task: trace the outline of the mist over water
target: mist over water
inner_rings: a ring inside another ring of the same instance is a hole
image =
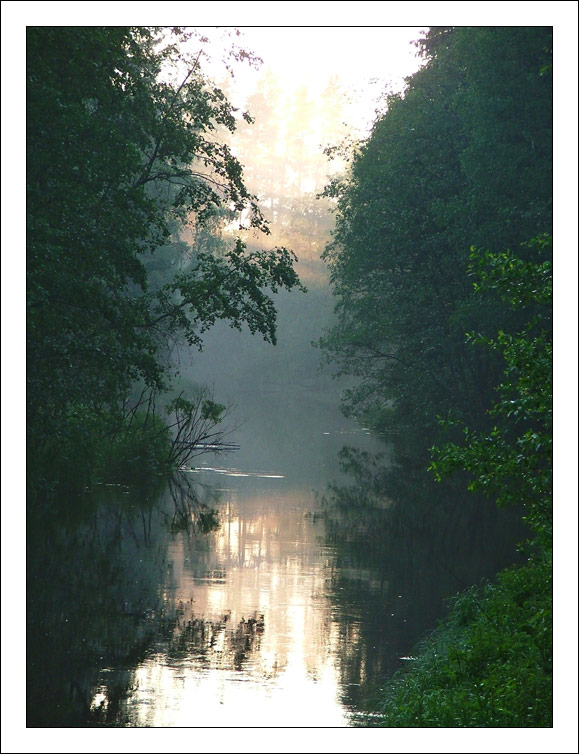
[[[405,496],[395,504],[386,493],[369,492],[361,478],[352,479],[340,469],[338,454],[343,446],[390,454],[386,444],[339,411],[340,386],[318,367],[318,353],[309,343],[330,311],[323,294],[292,296],[280,302],[280,340],[276,348],[221,325],[207,335],[205,350],[195,358],[190,374],[212,382],[216,401],[232,401],[230,439],[240,450],[200,456],[155,502],[142,492],[111,488],[95,496],[93,507],[37,533],[31,545],[31,658],[29,674],[29,717],[31,725],[92,725],[152,727],[348,727],[370,689],[404,663],[414,644],[444,610],[444,598],[511,561],[515,530],[513,518],[485,505],[445,500],[414,484],[404,468],[398,473]]]
[[[330,367],[321,365],[320,351],[312,346],[331,317],[331,298],[328,288],[318,288],[303,294],[287,294],[275,298],[279,313],[278,343],[275,347],[246,332],[240,332],[221,323],[207,334],[203,351],[191,355],[192,366],[180,366],[184,375],[194,381],[205,382],[213,387],[215,400],[232,405],[228,421],[231,432],[226,439],[239,445],[239,450],[227,457],[227,462],[249,471],[279,473],[292,480],[324,485],[337,472],[336,455],[340,448],[355,436],[362,441],[368,442],[370,432],[343,416],[340,410],[340,393],[344,384],[332,379]],[[198,459],[201,466],[214,462]],[[377,449],[378,443],[374,440],[370,443]]]

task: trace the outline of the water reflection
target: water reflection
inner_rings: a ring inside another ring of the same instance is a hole
[[[332,609],[328,596],[328,566],[333,554],[322,557],[323,526],[313,491],[295,489],[283,480],[238,476],[231,478],[228,499],[219,508],[221,527],[205,539],[204,547],[196,538],[179,536],[169,545],[168,555],[176,581],[172,597],[181,608],[180,620],[169,641],[157,643],[155,656],[143,661],[135,673],[139,684],[127,707],[133,725],[171,726],[182,725],[285,727],[309,725],[346,725],[346,714],[339,702],[334,653],[336,649]]]
[[[446,611],[448,597],[486,578],[492,579],[497,571],[523,559],[515,547],[527,534],[521,523],[519,511],[497,509],[493,503],[466,492],[462,485],[439,485],[409,459],[395,467],[375,462],[371,455],[352,450],[341,453],[352,479],[351,485],[334,486],[324,500],[327,542],[335,548],[336,558],[332,576],[332,599],[339,628],[339,663],[343,700],[349,709],[356,711],[368,696],[408,659],[415,643],[433,628]]]
[[[360,430],[313,407],[303,400],[293,436],[278,431],[289,405],[276,401],[279,422],[274,427],[268,414],[266,435],[250,424],[240,453],[218,459],[208,458],[203,469],[181,474],[163,490],[130,491],[115,486],[30,519],[28,538],[28,726],[346,727],[370,691],[403,663],[415,644],[444,611],[444,598],[514,561],[514,542],[523,537],[516,511],[498,511],[492,504],[435,485],[415,466],[390,467],[386,459],[375,465],[370,454],[352,452],[342,455],[348,475],[328,490],[327,483],[337,474],[336,453],[344,443],[362,440]],[[310,431],[300,440],[297,426]],[[299,454],[305,461],[299,474]]]
[[[158,500],[159,492],[131,492],[116,485],[102,488],[98,493],[72,501],[56,501],[49,508],[29,514],[27,538],[27,726],[67,727],[91,724],[122,724],[121,704],[132,691],[134,668],[148,653],[158,634],[172,632],[176,617],[166,596],[173,581],[167,550],[176,511],[171,495]],[[196,518],[210,513],[209,506],[201,497],[189,502],[192,527]]]
[[[171,482],[160,501],[144,500],[118,489],[85,501],[86,509],[73,516],[63,511],[44,521],[31,523],[29,541],[29,628],[28,725],[65,727],[89,725],[140,726],[265,726],[346,726],[347,716],[339,698],[336,670],[337,633],[328,596],[334,553],[324,546],[323,518],[313,490],[295,488],[280,474],[231,474],[224,489],[222,477],[209,470]]]

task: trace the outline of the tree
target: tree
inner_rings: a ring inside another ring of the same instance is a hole
[[[281,136],[280,132],[282,108],[280,102],[281,92],[279,79],[270,69],[258,80],[256,91],[247,98],[247,106],[253,117],[252,123],[241,123],[234,136],[234,144],[240,153],[247,155],[245,172],[247,184],[260,199],[264,211],[269,221],[273,223],[275,232],[277,201],[282,192],[285,178],[282,164],[276,153]]]
[[[527,262],[508,251],[500,254],[483,253],[474,249],[471,254],[471,270],[478,275],[480,282],[475,283],[475,292],[479,295],[495,290],[510,307],[534,314],[520,332],[510,333],[500,330],[494,339],[471,336],[472,343],[482,344],[502,355],[505,364],[504,377],[496,389],[497,397],[488,412],[492,420],[492,427],[486,434],[465,427],[463,444],[449,443],[433,449],[433,460],[430,467],[438,480],[455,471],[467,471],[470,476],[469,489],[495,497],[498,505],[523,505],[526,509],[526,520],[536,532],[542,545],[549,544],[552,533],[552,345],[552,267],[548,253],[552,240],[548,235],[533,240],[532,244],[547,258],[542,262]]]
[[[479,428],[489,421],[485,411],[501,371],[501,360],[494,351],[485,356],[465,345],[464,332],[475,330],[488,337],[500,327],[513,330],[522,323],[520,311],[509,309],[495,292],[484,298],[474,296],[468,277],[468,249],[472,244],[494,250],[517,248],[525,240],[551,230],[551,120],[552,84],[545,70],[551,55],[551,29],[542,27],[501,28],[433,28],[421,42],[425,65],[409,79],[404,93],[387,97],[387,109],[375,124],[371,136],[358,147],[345,180],[331,183],[325,194],[337,201],[336,231],[325,253],[336,298],[337,324],[320,340],[326,356],[337,364],[339,373],[357,376],[359,383],[345,394],[345,411],[363,417],[380,430],[418,430],[422,438],[437,431],[436,415],[454,411]],[[535,258],[536,247],[526,247],[521,252],[529,262]]]
[[[239,328],[243,323],[275,342],[275,311],[267,288],[298,286],[291,251],[274,249],[251,255],[240,241],[226,254],[186,252],[187,270],[180,262],[172,279],[161,269],[151,286],[151,264],[157,249],[179,241],[180,227],[191,222],[195,232],[224,212],[245,218],[246,224],[266,234],[269,230],[254,197],[244,185],[242,165],[224,142],[215,137],[219,128],[233,133],[237,124],[236,114],[223,92],[202,73],[202,50],[193,55],[183,52],[183,43],[193,35],[178,28],[138,27],[29,27],[27,31],[27,141],[28,427],[33,448],[45,440],[65,441],[73,428],[86,424],[86,412],[99,415],[119,405],[136,379],[158,390],[167,385],[158,350],[168,335],[183,334],[190,343],[201,343],[201,334],[220,316]],[[182,257],[182,249],[172,246],[176,258]],[[238,51],[237,58],[248,58],[247,51]]]
[[[308,190],[307,183],[313,179],[310,173],[310,160],[305,159],[309,152],[308,146],[313,132],[313,125],[312,121],[315,111],[315,103],[310,99],[307,87],[304,85],[295,91],[289,105],[288,121],[286,127],[286,148],[285,157],[290,170],[290,185],[292,186],[294,195],[300,195],[303,190]]]

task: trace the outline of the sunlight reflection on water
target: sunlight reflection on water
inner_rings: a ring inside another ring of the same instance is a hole
[[[332,621],[332,609],[325,591],[333,554],[320,544],[323,523],[307,517],[317,506],[312,491],[290,489],[279,475],[254,475],[249,480],[237,474],[229,474],[240,479],[238,489],[228,490],[220,508],[222,526],[210,536],[210,545],[197,552],[184,535],[173,542],[168,550],[175,582],[171,598],[182,610],[178,629],[186,639],[179,642],[180,651],[162,649],[140,664],[135,673],[136,687],[129,703],[132,726],[276,727],[347,726],[347,714],[339,699],[339,682],[335,665],[339,638]],[[262,480],[259,490],[252,486],[257,479]],[[202,473],[209,478],[215,468]]]

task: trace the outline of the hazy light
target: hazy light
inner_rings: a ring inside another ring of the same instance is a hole
[[[330,76],[336,75],[352,100],[351,125],[364,130],[373,120],[377,103],[387,87],[390,91],[401,91],[404,86],[404,79],[416,71],[421,63],[413,42],[420,38],[425,27],[240,27],[240,35],[233,38],[236,44],[262,58],[263,64],[257,69],[241,63],[233,66],[234,78],[229,80],[229,96],[234,105],[243,109],[246,99],[255,89],[258,81],[268,69],[279,78],[280,85],[288,94],[305,85],[311,98],[319,96],[328,83]],[[220,60],[232,39],[232,27],[199,27],[199,31],[210,39],[204,47],[212,59],[206,69],[222,81],[228,76]]]

